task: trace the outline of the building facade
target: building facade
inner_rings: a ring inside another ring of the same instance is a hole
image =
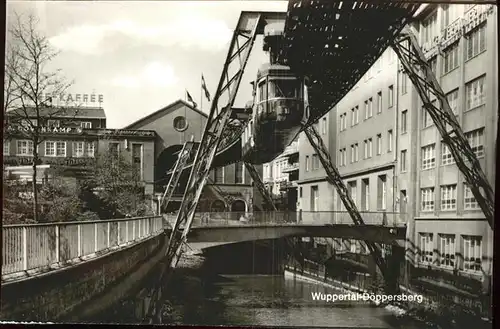
[[[285,148],[284,152],[271,162],[263,164],[263,182],[273,198],[276,207],[281,210],[293,211],[297,209],[297,184],[299,169],[299,143],[298,139]]]
[[[330,124],[323,137],[350,193],[360,211],[376,211],[397,212],[393,217],[407,224],[406,269],[406,282],[433,289],[439,286],[451,287],[449,292],[466,299],[488,293],[491,285],[493,246],[493,233],[446,145],[441,141],[441,137],[429,114],[422,108],[422,101],[392,49],[388,49],[356,85],[327,116],[326,122]],[[434,5],[423,5],[412,27],[460,125],[490,183],[494,189],[498,112],[498,59],[497,8],[492,5]],[[337,194],[324,179],[324,172],[315,159],[310,144],[301,141],[299,195],[300,208],[306,211],[345,210]],[[355,253],[366,253],[359,242],[337,239],[334,243],[333,249]]]
[[[149,188],[145,182],[151,181],[154,170],[154,163],[150,161],[154,153],[154,147],[156,136],[155,131],[140,131],[107,129],[104,108],[87,108],[83,107],[62,109],[53,107],[40,109],[39,115],[27,111],[21,115],[15,111],[7,112],[6,132],[3,142],[3,153],[4,173],[8,176],[27,181],[32,181],[32,171],[34,147],[34,136],[32,132],[35,128],[39,129],[37,151],[39,160],[38,165],[37,179],[41,184],[45,176],[48,168],[64,169],[66,174],[76,178],[80,178],[85,175],[86,169],[91,168],[99,154],[104,154],[108,152],[118,152],[134,164],[140,174],[139,181],[143,182],[144,193],[148,193]]]
[[[399,203],[399,210],[408,214],[408,236],[417,250],[408,249],[407,258],[418,268],[425,268],[437,272],[457,273],[461,276],[483,283],[483,288],[487,289],[492,269],[493,243],[493,233],[457,166],[447,146],[442,142],[440,134],[429,115],[422,107],[422,102],[405,73],[399,70],[397,96],[398,121],[397,138],[398,161],[396,167],[398,177],[395,194],[408,201]],[[482,169],[494,189],[495,183],[495,165],[498,116],[498,58],[497,7],[492,5],[443,5],[428,6],[420,12],[415,28],[426,56],[470,145],[477,156]]]
[[[332,185],[327,182],[325,172],[314,149],[310,144],[305,134],[300,132],[298,141],[299,151],[299,171],[297,184],[298,186],[298,194],[297,209],[303,212],[318,211],[332,211],[335,209],[334,196],[334,189]],[[314,124],[323,139],[325,145],[331,154],[335,154],[335,143],[336,127],[335,122],[336,108],[334,108]],[[336,163],[335,157],[332,157],[332,162]]]
[[[196,142],[201,140],[208,115],[182,100],[178,100],[155,112],[127,126],[126,129],[142,131],[147,130],[152,130],[156,132],[155,148],[151,160],[154,164],[154,177],[151,181],[151,200],[154,208],[158,208],[158,203],[168,182],[167,172],[172,169],[177,159],[177,154],[185,142],[192,140]],[[214,168],[210,174],[209,179],[200,199],[199,206],[199,211],[232,211],[242,212],[253,211],[253,186],[250,176],[240,161],[226,166]],[[189,168],[181,175],[178,186],[174,193],[169,210],[174,211],[179,207],[190,172]]]

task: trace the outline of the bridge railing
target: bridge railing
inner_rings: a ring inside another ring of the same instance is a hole
[[[255,212],[246,214],[241,212],[206,212],[196,213],[193,222],[193,227],[218,227],[248,225],[327,225],[342,224],[349,225],[353,224],[352,218],[348,212],[336,211],[276,211],[274,212]],[[406,218],[405,214],[390,212],[368,212],[361,212],[361,215],[366,225],[393,226],[403,226],[406,222]],[[166,216],[168,223],[173,223],[177,216],[171,213]]]
[[[163,217],[142,217],[133,218],[91,221],[45,223],[22,225],[4,225],[2,229],[2,245],[2,278],[7,274],[22,273],[31,270],[42,270],[62,266],[66,263],[87,259],[110,250],[117,249],[160,233],[164,227]]]

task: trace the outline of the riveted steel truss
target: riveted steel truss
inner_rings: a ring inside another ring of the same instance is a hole
[[[175,267],[182,253],[182,247],[187,238],[202,191],[207,179],[217,150],[221,141],[221,137],[228,121],[240,82],[261,23],[261,13],[249,13],[241,15],[236,29],[233,34],[229,50],[218,86],[211,107],[210,113],[204,131],[200,145],[197,151],[185,193],[176,220],[172,234],[172,243],[167,254],[171,267]],[[229,73],[236,61],[238,65],[234,73]],[[179,237],[181,223],[185,225]],[[227,98],[223,96],[227,93]]]
[[[190,142],[186,142],[178,156],[178,160],[176,162],[171,174],[169,181],[167,185],[160,201],[160,210],[167,206],[178,182],[184,168],[188,162],[192,154],[193,147],[195,144],[192,139]]]
[[[320,161],[326,172],[328,181],[336,188],[337,192],[347,211],[350,215],[355,225],[365,225],[360,213],[351,197],[345,184],[337,168],[333,164],[329,152],[322,139],[318,131],[316,129],[314,124],[305,129],[305,133],[311,145],[318,155]],[[382,255],[380,245],[368,241],[364,241],[367,247],[375,261],[383,276],[387,281],[391,276],[386,262]]]
[[[432,119],[442,137],[442,141],[448,146],[457,166],[464,176],[465,180],[482,210],[491,228],[494,229],[494,192],[485,175],[475,154],[463,132],[435,75],[427,61],[423,52],[419,45],[416,37],[409,28],[405,28],[393,42],[392,47],[399,58],[405,71],[408,75],[423,102],[423,106]],[[440,103],[437,107],[432,98],[436,99]]]
[[[268,190],[265,186],[261,178],[254,165],[253,165],[249,163],[245,162],[245,166],[251,177],[255,185],[266,202],[271,209],[269,209],[275,211],[277,210],[272,198]]]

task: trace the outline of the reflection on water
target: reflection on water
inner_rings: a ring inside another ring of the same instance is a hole
[[[171,281],[168,300],[164,303],[169,312],[162,319],[164,324],[211,325],[255,325],[278,326],[302,326],[306,327],[323,326],[372,328],[409,329],[423,328],[421,326],[406,324],[402,327],[397,319],[385,309],[372,307],[364,302],[347,302],[327,303],[323,301],[313,301],[311,292],[336,293],[332,288],[281,276],[261,275],[238,275],[203,277],[179,270]],[[128,300],[102,316],[99,322],[130,323],[141,323],[148,299],[141,297],[134,300]]]

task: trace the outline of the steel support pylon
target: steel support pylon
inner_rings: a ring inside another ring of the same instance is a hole
[[[435,74],[428,63],[415,35],[409,28],[405,28],[393,42],[392,47],[400,60],[405,71],[408,75],[419,95],[427,112],[431,117],[442,137],[444,143],[448,146],[457,166],[462,173],[477,202],[480,206],[491,228],[494,229],[494,192],[485,175],[476,156],[462,130],[437,79]],[[431,95],[439,101],[439,106],[434,105]]]
[[[348,191],[337,168],[333,164],[329,152],[314,125],[311,125],[305,129],[305,133],[309,141],[309,142],[316,152],[322,165],[324,168],[327,175],[327,180],[336,188],[338,195],[342,201],[347,211],[350,215],[355,225],[365,225],[360,213],[357,208]],[[363,241],[373,257],[385,280],[390,280],[391,276],[385,260],[382,256],[381,249],[377,243],[367,241]]]
[[[254,183],[262,196],[271,209],[269,210],[276,211],[277,211],[277,209],[269,192],[265,186],[261,178],[254,165],[253,165],[249,163],[245,162],[245,166],[251,177]]]
[[[211,168],[217,150],[221,141],[221,137],[228,121],[240,82],[256,37],[261,19],[261,14],[256,12],[242,15],[234,32],[217,90],[212,103],[210,113],[204,131],[200,145],[197,151],[181,206],[179,210],[172,235],[176,239],[172,242],[173,248],[169,248],[168,257],[171,267],[175,267],[182,253],[182,247],[185,242],[192,223],[197,205]],[[230,64],[238,60],[239,66],[235,73],[230,73]],[[180,231],[182,223],[184,227],[178,241],[176,236]],[[226,90],[229,98],[225,101],[222,96]],[[241,28],[242,24],[246,28]]]
[[[275,205],[272,197],[269,191],[265,186],[258,172],[253,164],[248,163],[244,162],[245,166],[249,173],[253,181],[259,192],[264,199],[268,204],[272,211],[278,211]],[[301,250],[297,248],[293,241],[294,238],[285,237],[284,240],[291,252],[296,254],[297,259],[303,266],[305,257],[301,252]]]
[[[194,144],[193,137],[190,142],[186,142],[183,147],[178,156],[178,159],[175,164],[172,172],[171,176],[160,201],[160,210],[162,209],[163,205],[167,206],[178,182],[183,170],[191,155]]]

